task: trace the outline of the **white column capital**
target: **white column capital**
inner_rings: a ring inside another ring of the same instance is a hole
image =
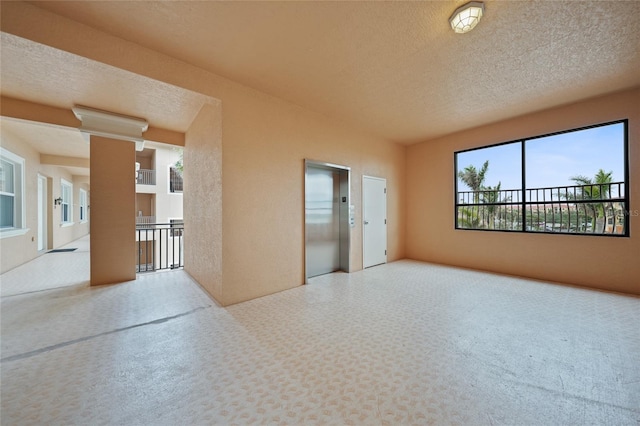
[[[87,134],[134,142],[136,145],[136,151],[142,151],[144,147],[144,139],[142,135],[148,128],[148,122],[144,119],[127,116],[76,105],[72,110],[74,114],[83,124],[78,128],[83,134]]]

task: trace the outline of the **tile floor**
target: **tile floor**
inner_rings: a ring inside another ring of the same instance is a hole
[[[182,270],[143,275],[135,282],[92,288],[88,286],[88,248],[71,253],[45,254],[28,265],[1,275],[1,425],[140,425],[281,424],[390,425],[421,424],[504,425],[640,425],[640,298],[402,260],[351,274],[338,273],[315,278],[309,285],[226,308],[218,307]]]

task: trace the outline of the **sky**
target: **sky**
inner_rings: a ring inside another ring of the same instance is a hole
[[[592,179],[601,168],[606,172],[613,172],[613,182],[624,181],[624,123],[609,125],[573,132],[527,140],[525,146],[527,188],[554,187],[576,185],[570,178],[581,175]],[[500,181],[502,189],[521,189],[521,143],[513,143],[493,147],[458,153],[457,158],[458,170],[462,170],[469,165],[473,165],[479,171],[485,161],[489,160],[488,171],[485,176],[485,186],[496,186]],[[463,191],[470,189],[458,179],[458,190]]]

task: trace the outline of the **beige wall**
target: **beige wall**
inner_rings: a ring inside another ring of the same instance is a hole
[[[518,234],[494,232],[454,230],[454,177],[453,160],[455,151],[621,119],[629,118],[630,212],[640,212],[640,104],[640,88],[545,111],[459,133],[438,139],[411,146],[407,149],[407,227],[410,231],[407,236],[407,257],[414,259],[479,269],[623,292],[640,294],[640,216],[630,215],[631,238],[609,238],[593,236]]]
[[[220,303],[223,303],[222,215],[222,129],[220,103],[214,103],[203,107],[192,123],[185,136],[184,166],[184,193],[183,197],[184,219],[184,240],[185,244],[184,263],[185,270],[212,296]]]
[[[88,234],[89,230],[89,222],[79,223],[79,192],[80,188],[86,189],[90,198],[90,187],[88,178],[83,176],[74,176],[64,168],[40,163],[40,154],[26,141],[15,136],[3,127],[1,143],[3,148],[25,159],[25,192],[26,226],[29,230],[26,234],[0,239],[0,273],[3,273],[33,259],[42,253],[37,251],[38,225],[37,199],[38,183],[38,174],[47,178],[49,190],[48,195],[48,249],[58,248]],[[60,207],[53,204],[53,199],[61,196],[61,178],[73,184],[73,225],[67,226],[61,226],[61,220]]]
[[[356,132],[311,112],[254,91],[240,91],[224,97],[220,106],[205,105],[186,135],[184,212],[185,216],[185,269],[224,306],[299,286],[304,283],[304,158],[351,166],[351,200],[356,209],[356,223],[361,224],[361,198],[362,174],[387,178],[388,192],[388,260],[392,261],[404,257],[404,147]],[[351,229],[351,270],[362,270],[362,242],[361,225]]]
[[[256,92],[239,92],[222,98],[223,122],[223,304],[230,304],[298,286],[304,283],[304,158],[351,167],[351,202],[355,205],[357,226],[351,229],[351,270],[356,271],[362,269],[361,191],[363,174],[387,178],[388,189],[388,258],[390,262],[404,257],[404,147],[346,128],[319,115]]]
[[[136,159],[136,163],[137,161],[140,165],[140,169],[153,170],[154,170],[153,159],[151,156],[147,157],[137,156]],[[145,148],[147,148],[147,144],[145,144]]]

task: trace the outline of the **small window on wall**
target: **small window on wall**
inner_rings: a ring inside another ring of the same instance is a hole
[[[87,194],[86,190],[80,188],[79,193],[79,205],[80,209],[79,212],[79,216],[80,222],[86,222],[87,220]]]
[[[61,225],[69,225],[73,223],[72,212],[73,201],[72,198],[73,187],[71,183],[61,178]]]
[[[24,191],[23,187],[24,177],[24,168],[25,160],[18,156],[3,148],[0,148],[0,225],[1,237],[5,237],[24,234],[27,230],[24,228],[25,220]]]
[[[170,193],[183,193],[183,180],[182,173],[180,169],[176,167],[170,167],[169,174],[170,179],[169,184]]]
[[[629,236],[628,138],[627,119],[621,121],[603,124],[454,153],[456,176],[455,224],[456,229],[564,234]]]

